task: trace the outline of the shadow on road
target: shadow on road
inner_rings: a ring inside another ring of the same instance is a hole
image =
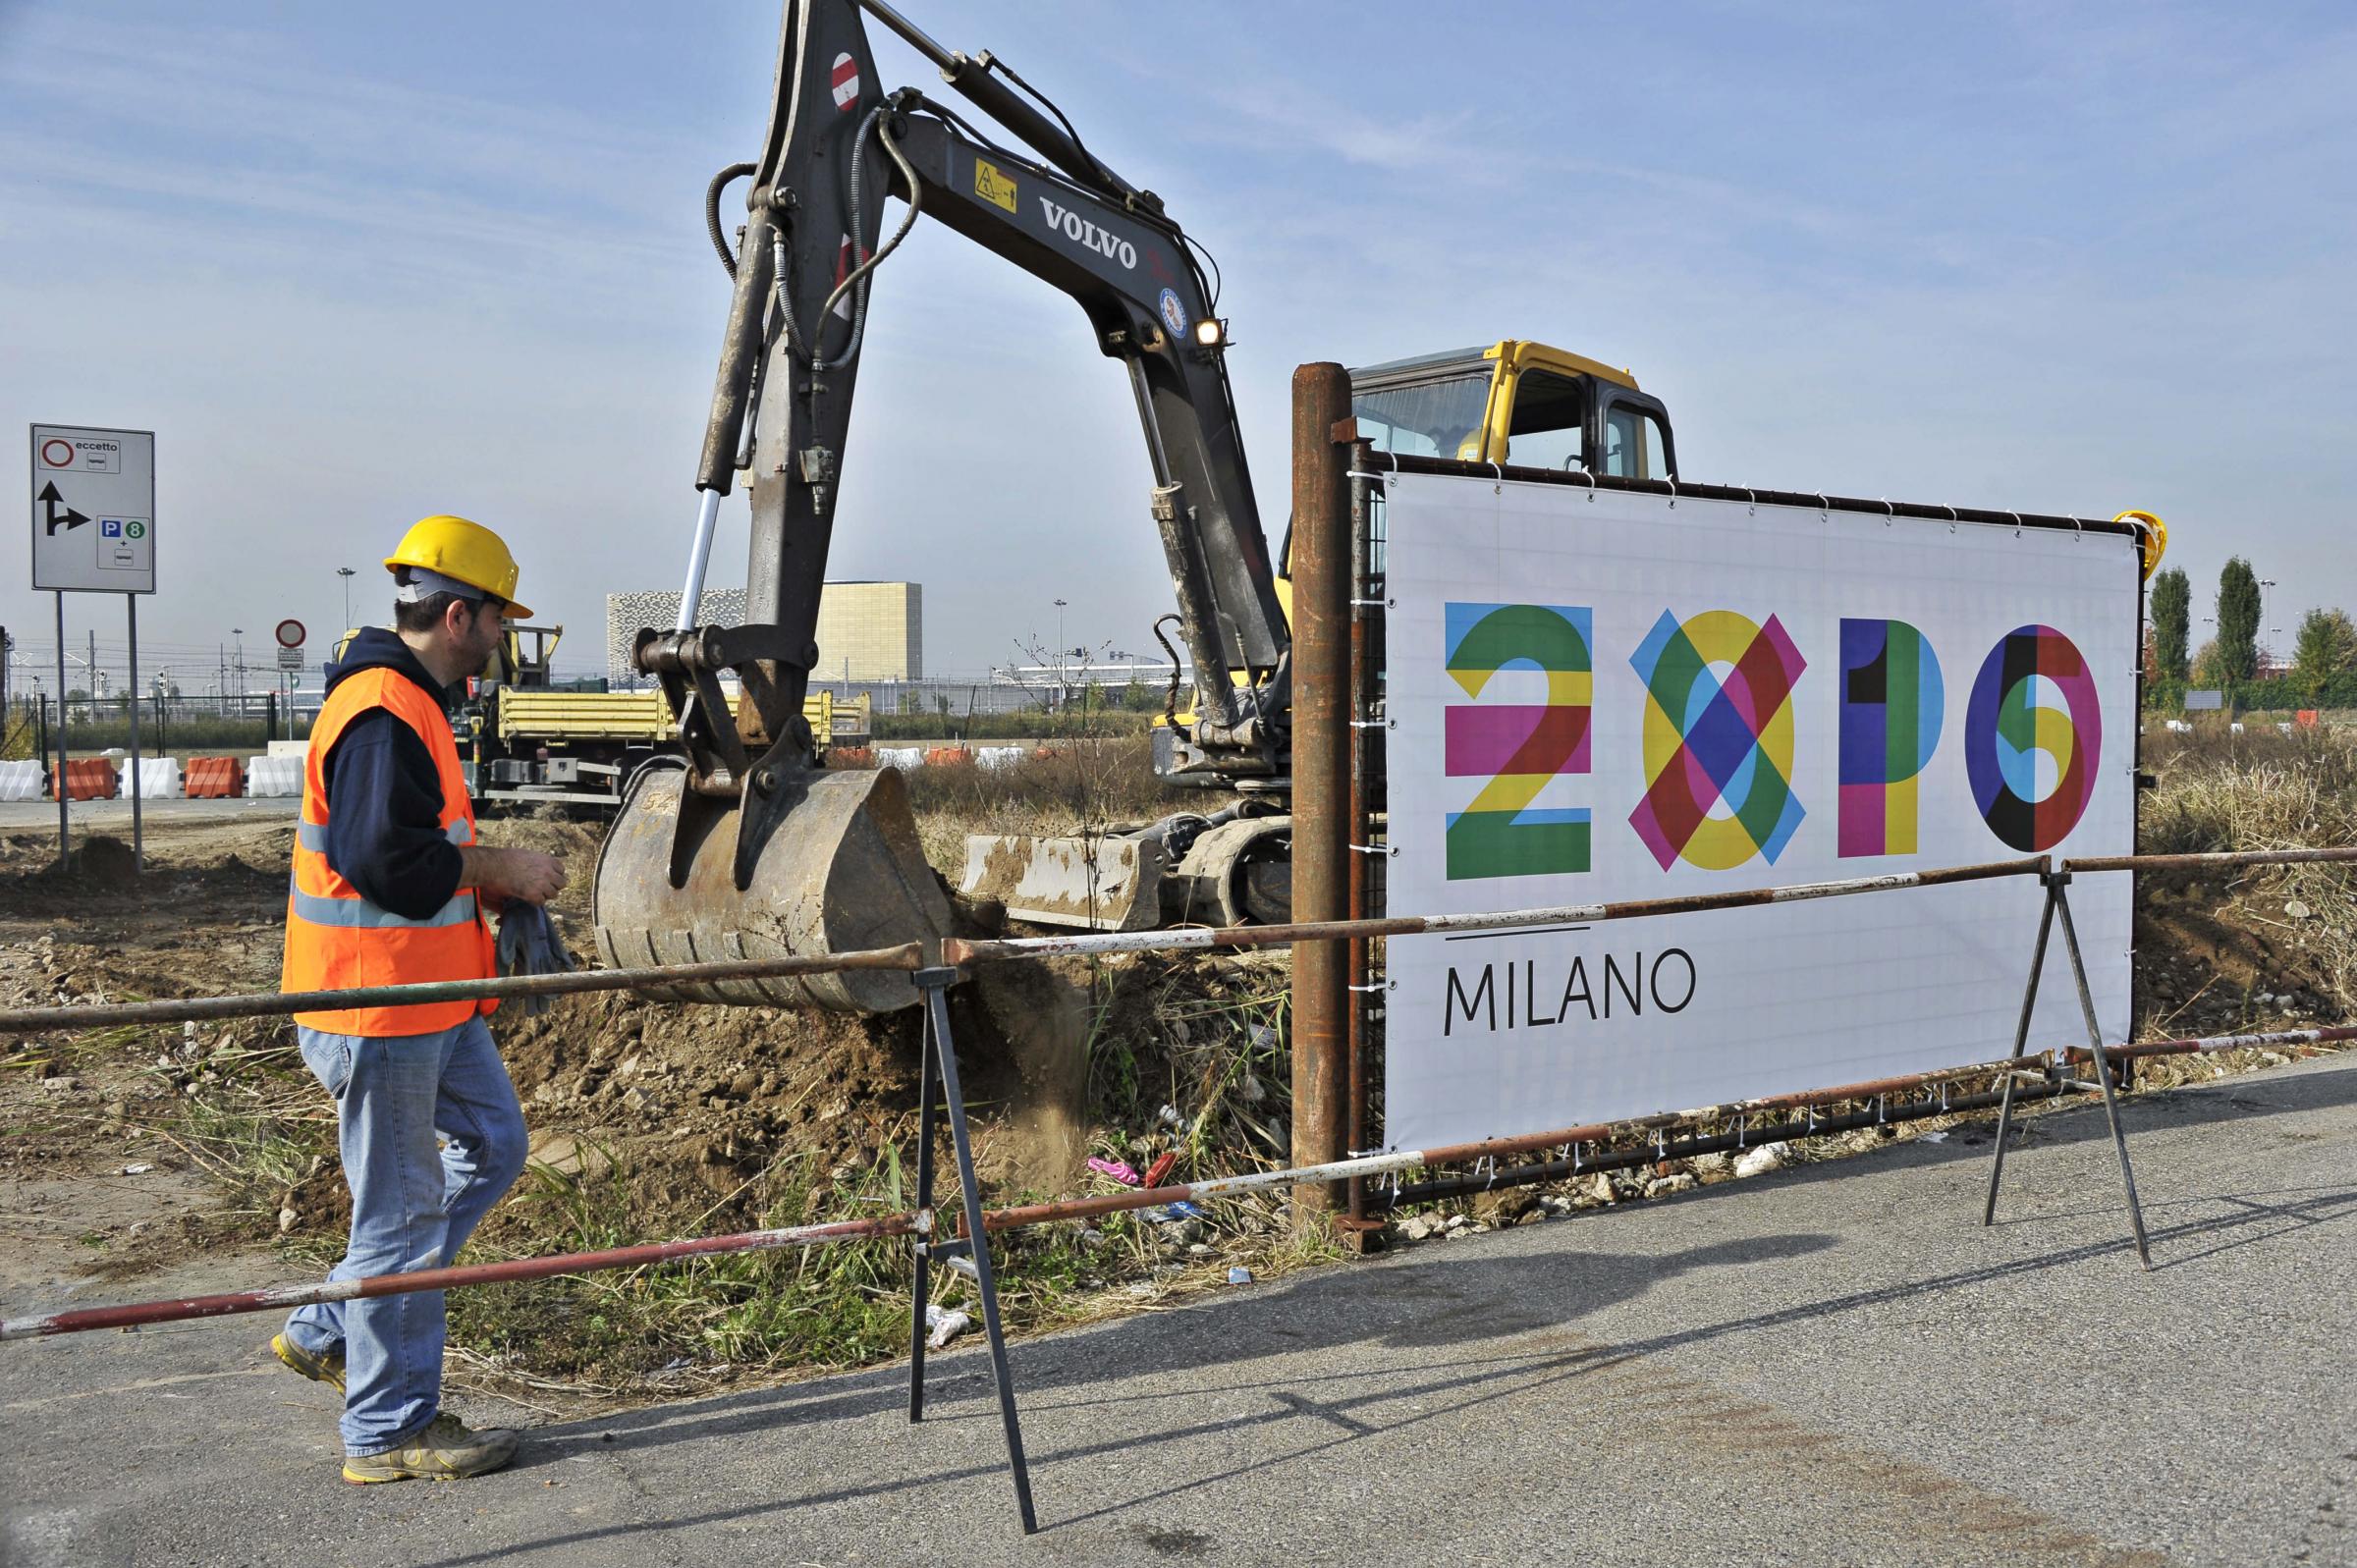
[[[1677,1347],[1853,1314],[1911,1297],[1962,1290],[2115,1254],[2128,1266],[2124,1221],[2119,1238],[2065,1245],[1967,1269],[1833,1293],[1759,1313],[1617,1342],[1582,1335],[1583,1319],[1701,1271],[1774,1267],[1822,1255],[1841,1238],[1816,1231],[1755,1236],[1670,1252],[1422,1250],[1380,1265],[1303,1274],[1278,1287],[1023,1344],[1012,1356],[1022,1407],[1030,1415],[1100,1408],[1105,1436],[1031,1451],[1035,1470],[1122,1456],[1153,1475],[1156,1448],[1276,1424],[1306,1422],[1325,1436],[1284,1454],[1288,1464]],[[770,1430],[904,1411],[906,1368],[895,1368],[536,1430],[519,1468],[528,1471],[589,1453],[626,1454],[685,1441],[754,1438]],[[970,1430],[976,1463],[918,1476],[870,1479],[816,1491],[785,1484],[786,1495],[741,1507],[590,1529],[531,1543],[537,1549],[787,1514],[811,1506],[971,1482],[989,1489],[1004,1485],[985,1358],[974,1348],[933,1362],[928,1422]],[[2196,1194],[2202,1172],[2154,1169],[2147,1213],[2157,1260],[2166,1268],[2357,1215],[2357,1185]],[[2131,1148],[2138,1128],[2264,1118],[2357,1104],[2357,1062],[2341,1069],[2234,1080],[2126,1102]],[[1875,1170],[1987,1156],[1992,1128],[1976,1124],[1940,1144],[1906,1143],[1866,1167],[1849,1162],[1800,1166],[1735,1187],[1713,1187],[1676,1201],[1687,1205]],[[2099,1107],[2042,1115],[2015,1160],[2034,1162],[2044,1151],[2109,1136]],[[1258,1394],[1257,1407],[1173,1427],[1122,1412],[1213,1393]],[[1365,1371],[1290,1371],[1280,1358],[1364,1344],[1399,1353]],[[1248,1459],[1221,1472],[1169,1480],[1114,1505],[1122,1510],[1217,1484],[1269,1461]],[[2108,1185],[2063,1216],[2044,1210],[2025,1229],[2110,1210]],[[1140,1391],[1103,1385],[1134,1377],[1178,1379]],[[437,1568],[491,1562],[500,1552],[443,1558]],[[1967,1226],[1978,1208],[1967,1195],[1947,1222]],[[1828,1288],[1843,1283],[1843,1271],[1822,1269],[1812,1277]]]

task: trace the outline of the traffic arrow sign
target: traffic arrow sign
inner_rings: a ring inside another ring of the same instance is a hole
[[[50,481],[41,489],[38,498],[45,506],[45,532],[53,536],[61,526],[71,529],[90,520],[88,516],[65,503],[54,481]]]
[[[28,503],[32,587],[39,590],[147,594],[155,592],[154,437],[152,432],[75,426],[36,424],[30,427]]]

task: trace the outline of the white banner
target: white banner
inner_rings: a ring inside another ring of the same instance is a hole
[[[2029,855],[2132,853],[2140,566],[2136,541],[2119,537],[1472,479],[1398,475],[1387,501],[1390,913],[1485,912],[1848,879]],[[1994,1059],[2009,1053],[2044,893],[2026,878],[1557,929],[1392,939],[1386,1005],[1386,1142],[1400,1149],[1522,1133]],[[2122,1038],[2129,1022],[2132,882],[2117,874],[2074,883],[2069,896],[2106,1038]],[[2059,931],[2055,934],[2029,1047],[2085,1043]]]

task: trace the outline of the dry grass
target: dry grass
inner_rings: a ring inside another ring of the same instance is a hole
[[[964,863],[967,834],[1071,835],[1100,832],[1122,824],[1148,822],[1177,810],[1211,811],[1228,801],[1226,794],[1168,786],[1153,774],[1150,738],[1140,733],[1065,738],[1005,766],[930,764],[906,771],[909,793],[928,859],[953,877]]]
[[[2146,762],[2159,776],[2160,785],[2141,811],[2139,847],[2146,852],[2167,853],[2357,844],[2357,736],[2333,729],[2282,734],[2273,732],[2167,734],[2147,749]]]
[[[2283,848],[2357,846],[2357,737],[2338,730],[2232,734],[2220,727],[2187,735],[2168,734],[2147,751],[2146,762],[2158,773],[2159,786],[2143,805],[2138,847],[2149,853],[2183,853]],[[2228,891],[2305,904],[2311,915],[2298,924],[2300,943],[2317,961],[2320,979],[2346,1013],[2357,1011],[2357,899],[2352,899],[2349,869],[2334,864],[2254,868],[2220,878]]]

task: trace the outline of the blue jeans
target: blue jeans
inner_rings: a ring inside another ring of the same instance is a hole
[[[452,1261],[481,1218],[523,1171],[528,1142],[517,1095],[480,1015],[449,1031],[406,1037],[357,1037],[297,1028],[303,1058],[337,1102],[342,1164],[354,1203],[347,1253],[328,1277],[341,1280],[440,1267]],[[289,1317],[285,1332],[301,1348],[318,1355],[345,1348],[347,1390],[341,1429],[348,1455],[367,1455],[399,1447],[438,1414],[445,1328],[445,1293],[434,1291],[304,1306]]]

